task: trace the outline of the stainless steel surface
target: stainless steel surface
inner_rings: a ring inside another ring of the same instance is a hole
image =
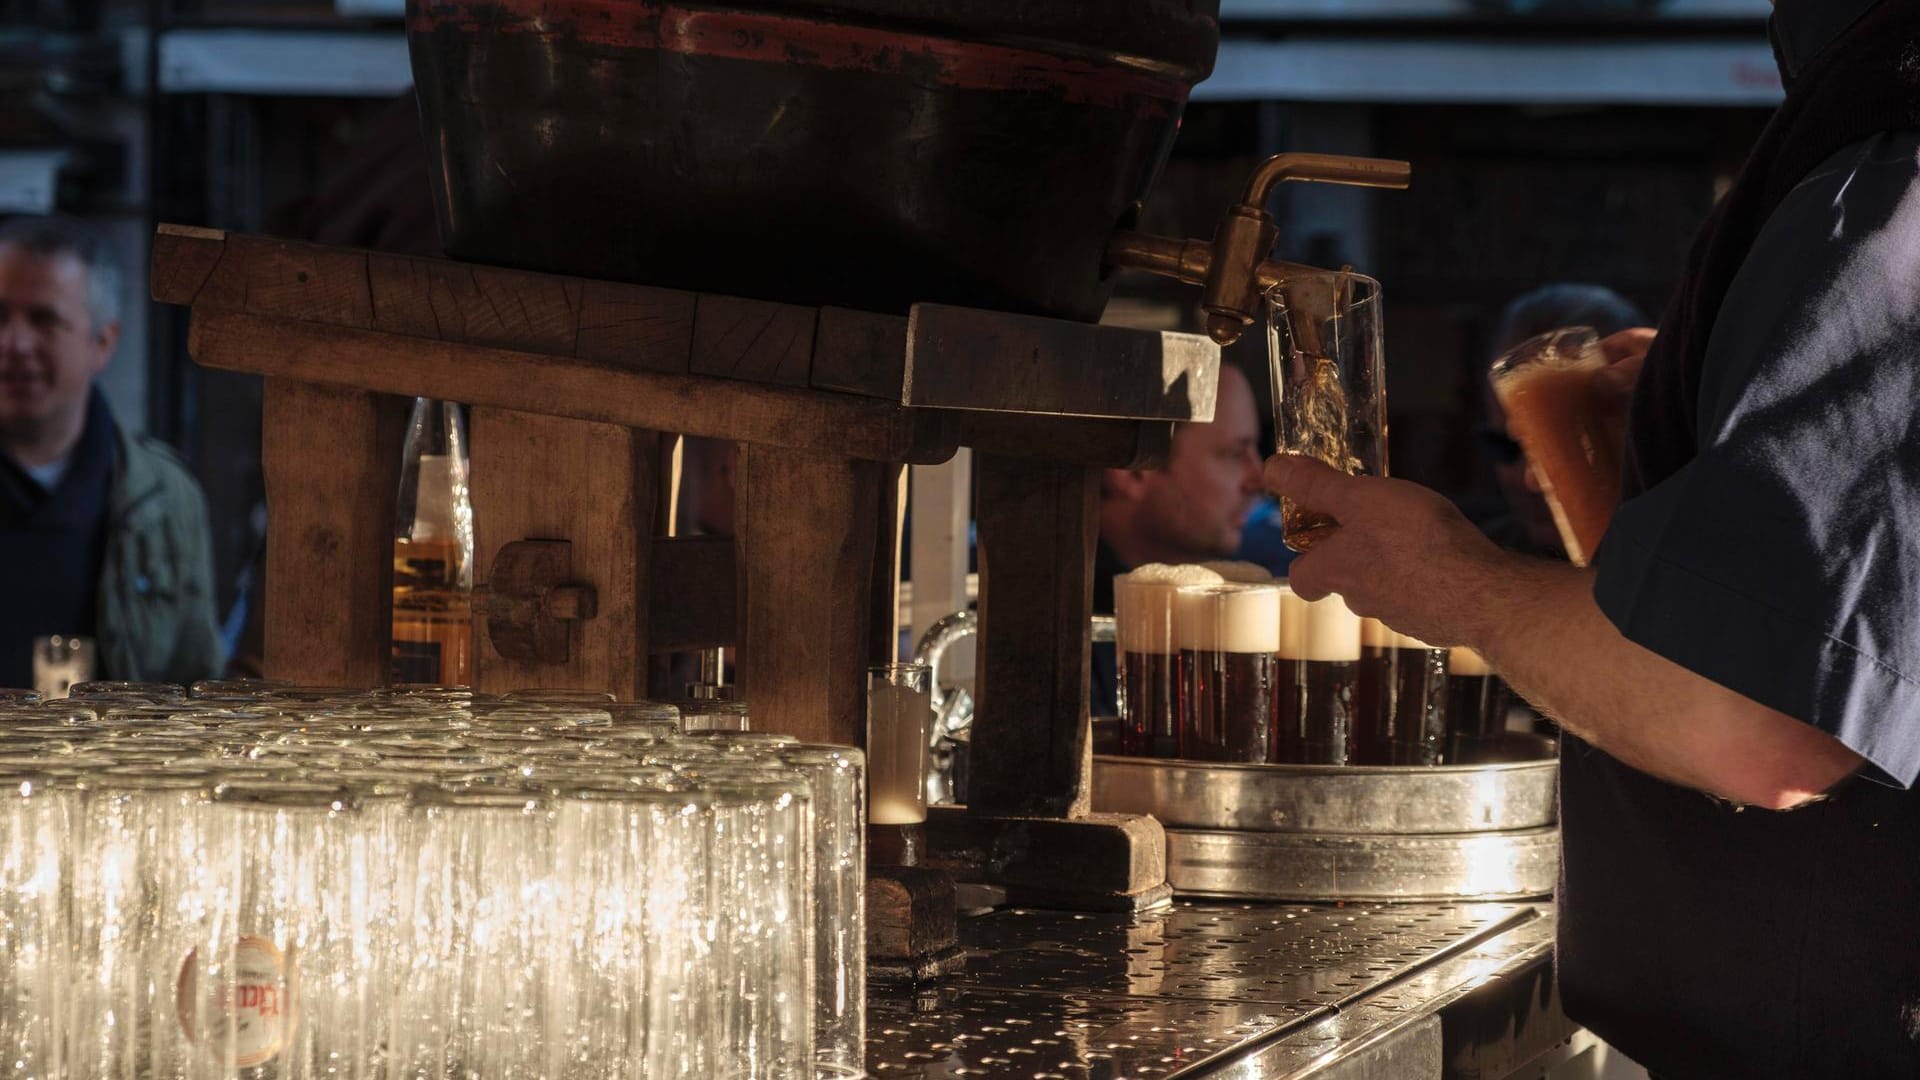
[[[868,1063],[873,1077],[1199,1077],[1415,1080],[1446,1075],[1441,1062],[1464,1051],[1440,1040],[1445,1007],[1468,996],[1501,1004],[1508,975],[1544,970],[1551,944],[1551,913],[1532,904],[1254,905],[1183,902],[1158,912],[1130,915],[1012,910],[962,921],[961,940],[969,955],[965,971],[935,990],[870,993]],[[1537,996],[1538,982],[1514,979],[1515,991]],[[1515,1000],[1513,1015],[1528,1016],[1528,1004]]]
[[[1166,829],[1168,878],[1178,895],[1277,900],[1503,900],[1550,895],[1558,871],[1558,832],[1551,827],[1501,832],[1397,836],[1231,832]]]
[[[1540,828],[1556,821],[1556,762],[1552,758],[1489,766],[1445,766],[1436,768],[1244,765],[1103,756],[1094,759],[1092,801],[1097,811],[1150,814],[1170,828],[1274,832],[1405,835]]]

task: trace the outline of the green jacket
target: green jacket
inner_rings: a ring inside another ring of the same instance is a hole
[[[226,659],[216,626],[209,519],[204,495],[184,464],[163,443],[120,429],[114,476],[108,499],[108,538],[101,571],[97,628],[98,678],[188,683],[221,675]]]

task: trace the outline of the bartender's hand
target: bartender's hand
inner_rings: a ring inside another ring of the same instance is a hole
[[[1425,487],[1402,480],[1350,476],[1311,458],[1281,454],[1267,461],[1265,478],[1268,488],[1302,505],[1334,517],[1340,524],[1292,562],[1287,575],[1295,592],[1309,601],[1337,592],[1356,614],[1373,618],[1436,647],[1478,643],[1480,629],[1469,605],[1458,603],[1458,597],[1479,595],[1515,558],[1495,546],[1445,498]]]
[[[1601,340],[1598,345],[1609,365],[1594,376],[1593,387],[1598,400],[1609,413],[1624,416],[1649,350],[1658,333],[1652,327],[1638,327],[1618,332]]]
[[[1787,810],[1817,798],[1862,765],[1860,756],[1817,728],[1758,704],[1624,638],[1593,600],[1593,570],[1503,552],[1490,543],[1441,495],[1405,481],[1349,476],[1314,460],[1284,454],[1268,461],[1265,481],[1275,492],[1340,523],[1291,564],[1288,577],[1296,592],[1309,600],[1339,592],[1352,610],[1436,646],[1466,645],[1477,649],[1524,698],[1594,745],[1652,776],[1748,805]]]

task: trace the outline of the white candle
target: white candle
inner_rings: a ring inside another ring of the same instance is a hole
[[[879,684],[869,689],[868,703],[869,823],[894,825],[922,823],[926,820],[925,788],[930,723],[932,714],[930,693],[894,684]]]

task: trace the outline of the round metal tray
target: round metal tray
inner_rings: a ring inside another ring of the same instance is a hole
[[[1555,822],[1557,765],[1550,739],[1516,734],[1509,736],[1514,761],[1497,764],[1426,767],[1316,766],[1230,764],[1098,755],[1094,757],[1092,803],[1096,811],[1152,815],[1170,830],[1185,829],[1285,833],[1396,836],[1470,833],[1541,828]]]
[[[1550,827],[1502,832],[1400,836],[1230,832],[1166,829],[1168,877],[1176,892],[1182,896],[1291,901],[1498,901],[1549,895],[1554,890],[1558,867],[1558,829]]]

